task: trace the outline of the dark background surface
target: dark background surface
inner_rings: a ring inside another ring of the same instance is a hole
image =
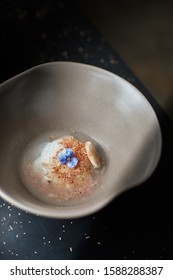
[[[83,11],[92,22],[105,37],[114,49],[120,54],[136,75],[149,90],[151,95],[152,95],[173,120],[173,35],[173,0],[152,0],[148,1],[144,0],[123,0],[119,1],[111,0],[78,0],[78,2]]]
[[[172,195],[173,137],[173,124],[163,111],[153,99],[150,94],[134,75],[115,51],[109,46],[105,40],[88,21],[82,13],[75,2],[66,0],[62,1],[49,0],[35,1],[9,1],[1,0],[0,5],[1,16],[0,21],[0,83],[13,76],[33,66],[46,62],[63,60],[81,62],[101,67],[119,75],[135,85],[147,98],[153,107],[158,117],[162,132],[163,142],[162,152],[160,161],[153,175],[143,184],[122,194],[102,210],[92,215],[79,219],[67,220],[49,219],[32,215],[16,208],[0,199],[0,259],[173,259],[173,199]]]

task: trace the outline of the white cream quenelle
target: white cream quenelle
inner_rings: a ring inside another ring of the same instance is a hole
[[[47,144],[43,150],[41,154],[41,163],[44,171],[49,181],[66,186],[75,186],[86,185],[91,184],[94,170],[96,168],[100,168],[100,160],[95,148],[93,144],[88,141],[84,143],[76,139],[72,136],[66,136]]]

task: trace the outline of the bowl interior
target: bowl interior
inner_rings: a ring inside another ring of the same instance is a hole
[[[154,170],[159,160],[161,149],[161,133],[157,118],[151,106],[144,96],[132,85],[118,76],[106,71],[92,66],[69,62],[55,62],[41,65],[33,68],[7,81],[0,85],[0,127],[1,133],[0,144],[1,148],[0,163],[0,195],[14,205],[30,212],[50,217],[68,218],[81,216],[94,212],[105,205],[118,194],[128,188],[138,185],[149,177]],[[21,182],[18,169],[20,158],[27,144],[33,139],[46,136],[54,131],[63,136],[69,134],[72,130],[89,136],[100,145],[106,154],[107,162],[106,171],[103,177],[103,186],[98,192],[79,202],[65,207],[60,207],[47,204],[33,197],[26,189]]]

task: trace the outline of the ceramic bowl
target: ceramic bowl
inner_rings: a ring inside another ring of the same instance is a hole
[[[12,78],[0,85],[0,129],[1,133],[0,142],[1,151],[0,156],[0,195],[3,199],[17,207],[34,214],[52,218],[75,218],[91,214],[102,208],[123,191],[138,185],[145,181],[155,169],[158,163],[161,151],[162,140],[159,124],[154,111],[145,97],[131,84],[115,74],[93,66],[71,62],[55,62],[39,65]],[[75,202],[57,206],[46,203],[33,196],[22,183],[19,172],[20,159],[25,150],[26,145],[34,139],[42,139],[53,132],[57,133],[62,136],[69,135],[72,131],[76,131],[89,137],[98,143],[104,152],[106,159],[106,169],[102,179],[102,186],[90,195]]]

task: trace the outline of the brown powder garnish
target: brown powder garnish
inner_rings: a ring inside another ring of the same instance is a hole
[[[64,148],[70,148],[74,151],[74,156],[78,159],[78,163],[74,168],[70,168],[66,165],[57,165],[53,168],[52,173],[52,175],[57,177],[62,183],[64,183],[75,186],[79,186],[85,184],[85,185],[90,184],[91,184],[92,179],[91,174],[92,176],[92,166],[90,161],[88,158],[85,147],[85,143],[79,142],[78,140],[71,136],[72,137],[66,137],[62,138],[61,143],[62,144]]]

